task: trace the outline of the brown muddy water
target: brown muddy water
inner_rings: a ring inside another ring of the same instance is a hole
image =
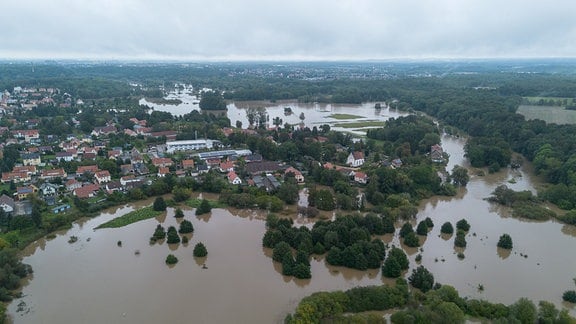
[[[185,210],[185,218],[192,221],[195,229],[188,245],[149,244],[148,240],[159,222],[165,227],[178,224],[170,207],[165,217],[143,221],[122,228],[93,230],[99,224],[140,207],[136,204],[119,208],[78,224],[50,241],[40,240],[27,249],[24,261],[34,267],[34,275],[23,289],[23,297],[12,302],[7,309],[15,323],[278,323],[293,310],[301,298],[316,291],[346,289],[356,286],[391,283],[376,270],[365,272],[328,266],[322,258],[312,259],[312,280],[296,280],[281,275],[279,266],[270,259],[271,251],[262,248],[261,239],[265,230],[264,215],[255,212],[216,209],[208,216],[196,217],[193,210]],[[526,165],[519,171],[506,170],[488,176],[473,176],[467,188],[461,190],[456,197],[436,197],[421,203],[418,221],[430,216],[436,224],[427,237],[422,237],[423,250],[405,248],[414,267],[416,254],[422,253],[422,264],[432,271],[437,281],[455,286],[461,295],[510,304],[523,296],[535,301],[548,300],[575,313],[574,307],[562,303],[561,296],[564,291],[575,288],[572,278],[576,277],[576,259],[572,256],[576,247],[575,228],[554,222],[530,222],[510,217],[507,209],[493,205],[484,200],[498,184],[506,184],[516,190],[534,190],[539,181],[529,174],[530,166]],[[471,225],[466,249],[454,250],[453,238],[440,237],[440,227],[445,220],[453,223],[465,217]],[[444,136],[443,147],[452,155],[448,170],[455,164],[466,165],[463,156],[464,140]],[[504,233],[511,234],[515,248],[509,253],[499,251],[496,246],[499,236]],[[208,249],[208,258],[197,260],[192,255],[193,246],[202,241]],[[170,252],[178,257],[180,263],[170,268],[163,262]],[[400,245],[397,236],[383,236],[384,243]],[[78,243],[67,244],[70,235],[78,236]],[[456,253],[461,251],[466,255],[463,260],[458,259]],[[310,224],[298,219],[297,224]],[[483,284],[483,292],[477,289]],[[120,239],[122,247],[116,245]]]

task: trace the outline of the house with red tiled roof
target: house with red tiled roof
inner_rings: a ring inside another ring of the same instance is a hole
[[[86,173],[94,174],[99,171],[99,169],[97,165],[86,165],[84,166],[80,166],[78,167],[76,172],[76,176],[80,176]]]
[[[162,167],[158,168],[158,171],[157,176],[160,177],[165,177],[168,173],[169,175],[170,171],[168,167]]]
[[[226,173],[234,170],[234,163],[231,161],[225,161],[220,163],[219,168],[220,172]]]
[[[368,177],[366,173],[358,171],[357,170],[354,174],[354,181],[361,184],[366,184],[368,179]]]
[[[182,168],[186,170],[189,169],[193,169],[195,165],[195,164],[194,160],[190,159],[187,159],[182,161]]]
[[[25,172],[3,172],[2,175],[1,182],[4,183],[12,182],[12,181],[16,183],[22,182],[26,182],[31,180],[31,178],[29,174]]]
[[[157,167],[169,167],[173,165],[173,161],[169,158],[153,158],[152,160],[152,164]]]
[[[49,180],[58,178],[62,178],[63,179],[67,177],[67,174],[64,169],[60,168],[59,169],[55,169],[43,170],[42,171],[40,178],[45,180]]]
[[[292,173],[294,176],[295,180],[299,183],[303,183],[304,181],[304,177],[301,172],[293,167],[288,167],[284,172],[285,175]]]
[[[89,198],[96,196],[100,188],[98,185],[94,184],[89,184],[84,186],[83,186],[74,190],[73,193],[77,197],[82,199]]]
[[[108,170],[102,170],[104,171],[100,171],[96,172],[94,176],[96,181],[100,184],[105,183],[111,181],[111,176]]]
[[[108,158],[111,159],[115,159],[121,156],[122,152],[119,150],[112,150],[108,151]]]
[[[72,180],[68,180],[65,184],[66,188],[68,191],[72,191],[78,188],[82,187],[82,184],[78,181],[75,179],[70,179]]]
[[[19,173],[24,172],[30,175],[34,175],[37,173],[37,169],[36,166],[31,165],[29,166],[14,166],[12,170],[12,172]]]
[[[238,185],[242,183],[242,181],[238,175],[233,171],[229,171],[231,172],[228,172],[227,176],[229,183],[233,184]]]

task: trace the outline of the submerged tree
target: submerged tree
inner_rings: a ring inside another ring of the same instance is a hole
[[[511,236],[508,234],[505,234],[501,235],[497,244],[498,247],[505,249],[511,249],[513,248],[513,244]]]
[[[206,248],[204,244],[200,242],[195,245],[193,252],[194,257],[203,257],[207,256],[208,253]]]

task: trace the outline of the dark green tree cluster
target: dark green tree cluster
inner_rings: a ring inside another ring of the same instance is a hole
[[[505,233],[501,235],[497,244],[498,247],[505,249],[511,249],[513,248],[513,244],[512,239],[510,235]]]
[[[452,182],[455,186],[466,187],[466,186],[470,179],[467,169],[458,165],[455,165],[452,170],[450,177],[452,181]]]
[[[226,110],[226,104],[224,99],[219,91],[205,91],[201,93],[201,97],[200,101],[199,106],[202,110]]]
[[[400,277],[403,271],[409,269],[409,261],[406,255],[402,249],[396,247],[392,247],[388,252],[388,256],[384,262],[382,268],[382,272],[383,276],[391,278],[395,278]]]
[[[156,211],[165,211],[167,206],[163,198],[161,197],[157,197],[154,202],[153,205],[153,209]]]
[[[201,215],[205,214],[210,213],[212,208],[209,201],[203,198],[198,208],[196,209],[195,214],[197,215]]]
[[[461,230],[465,232],[467,232],[470,230],[470,226],[466,219],[460,219],[456,224],[456,228],[457,230]]]
[[[406,146],[408,155],[404,154],[399,154],[401,158],[418,153],[423,155],[429,152],[431,146],[440,142],[440,138],[438,129],[431,119],[422,116],[410,115],[409,116],[389,119],[383,128],[376,128],[367,130],[367,137],[373,139],[382,140],[394,143],[398,148],[402,145]]]
[[[465,239],[466,233],[464,230],[458,228],[454,242],[454,245],[457,247],[465,248],[467,246],[466,237]]]
[[[167,234],[167,243],[170,244],[176,244],[181,242],[180,238],[176,229],[174,226],[170,226],[168,229]]]
[[[246,192],[238,193],[233,193],[227,192],[221,194],[219,200],[229,206],[239,208],[252,208],[256,207],[260,209],[276,212],[281,211],[284,207],[284,202],[276,196],[270,195],[263,190],[255,189],[250,189],[248,188]]]
[[[326,189],[322,189],[318,190],[313,189],[309,190],[308,201],[310,206],[318,208],[320,210],[330,211],[336,208],[334,196],[330,190]]]
[[[427,269],[423,266],[419,266],[418,268],[414,269],[412,273],[409,277],[408,280],[412,286],[421,290],[422,292],[426,292],[432,289],[434,285],[434,277],[432,273]]]
[[[450,222],[446,222],[442,225],[441,229],[441,233],[446,234],[453,234],[454,230],[454,229],[451,223]]]
[[[194,228],[192,223],[190,221],[186,220],[182,220],[182,221],[180,224],[179,231],[177,231],[181,234],[192,233],[194,232]]]
[[[169,265],[172,265],[177,263],[178,262],[178,258],[172,254],[169,254],[166,258],[165,263]]]
[[[151,239],[151,241],[154,241],[164,239],[166,236],[166,232],[164,228],[161,224],[157,224],[156,228]]]
[[[418,237],[414,231],[413,226],[409,223],[404,223],[399,233],[400,236],[403,240],[404,244],[405,244],[410,247],[416,247],[420,246]],[[425,222],[424,224],[423,222],[424,226],[426,226]],[[426,233],[427,231],[427,226],[426,228]]]
[[[274,261],[282,263],[282,274],[289,276],[294,276],[300,279],[307,279],[311,277],[309,257],[313,249],[312,238],[309,229],[303,226],[299,228],[292,227],[293,221],[285,218],[280,219],[274,214],[268,215],[266,224],[267,230],[263,238],[263,246],[273,248],[272,258]],[[294,258],[292,249],[296,249],[296,261]]]
[[[193,250],[193,256],[196,257],[206,257],[208,253],[206,248],[204,244],[201,242],[200,242],[196,244]]]

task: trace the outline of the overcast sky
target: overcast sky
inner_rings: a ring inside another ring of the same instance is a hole
[[[205,1],[187,0],[7,0],[0,5],[0,58],[46,58],[227,60],[263,59],[274,60],[308,60],[491,57],[576,57],[576,1],[572,0],[286,0],[209,0]]]

